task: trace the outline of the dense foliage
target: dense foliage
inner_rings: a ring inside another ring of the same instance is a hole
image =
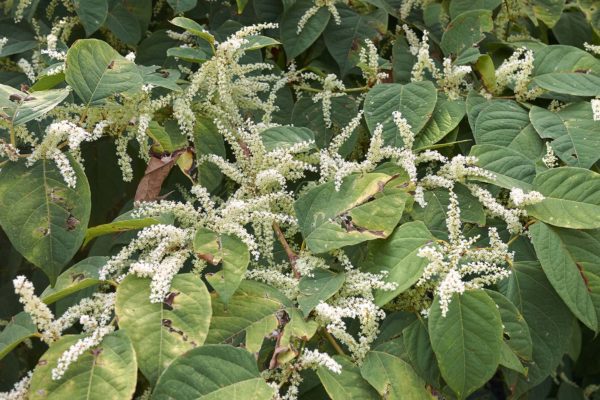
[[[2,399],[412,399],[517,398],[600,399],[600,208],[600,4],[593,0],[236,0],[235,4],[219,0],[10,0],[0,2],[0,227],[0,319],[0,383]]]

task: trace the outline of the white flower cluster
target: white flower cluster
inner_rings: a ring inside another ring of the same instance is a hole
[[[591,100],[591,105],[593,113],[593,120],[596,121],[600,121],[600,98],[596,98]]]
[[[71,152],[76,159],[80,159],[80,147],[82,142],[88,142],[96,140],[100,138],[109,121],[103,120],[97,123],[91,133],[69,121],[63,120],[64,121],[54,122],[46,128],[46,133],[42,142],[35,146],[33,152],[28,156],[27,161],[28,165],[32,165],[36,161],[42,158],[46,158],[54,160],[68,186],[75,187],[76,183],[76,175],[66,155],[59,149],[64,141],[67,143]]]
[[[36,78],[36,73],[34,68],[30,62],[23,58],[22,58],[18,60],[17,64],[18,66],[21,70],[27,77],[30,82],[35,82]]]
[[[333,17],[336,24],[339,25],[341,24],[341,18],[337,9],[335,6],[336,3],[340,2],[340,0],[314,0],[314,5],[307,10],[305,12],[299,20],[297,26],[296,34],[300,35],[306,24],[322,7],[326,7],[329,11]]]
[[[15,292],[19,297],[19,301],[23,306],[25,312],[29,314],[33,322],[39,331],[43,331],[50,330],[54,316],[52,312],[45,303],[43,303],[41,299],[35,295],[33,284],[27,280],[25,276],[19,275],[13,281]]]
[[[313,100],[316,104],[320,100],[322,103],[322,109],[325,126],[329,128],[332,124],[331,115],[331,108],[332,104],[331,99],[334,97],[340,97],[345,95],[344,90],[345,90],[345,86],[341,80],[339,80],[335,74],[329,74],[324,78],[312,73],[304,73],[301,78],[314,80],[323,85],[322,90],[313,96]]]
[[[545,165],[549,168],[553,168],[557,166],[558,162],[558,158],[556,157],[552,147],[551,146],[549,142],[546,142],[546,153],[543,157],[542,160]]]
[[[595,45],[585,42],[584,44],[584,48],[589,52],[596,55],[600,55],[600,45]]]
[[[6,37],[0,37],[0,53],[1,53],[5,45],[8,43],[9,39]]]
[[[496,69],[495,73],[497,84],[496,93],[501,93],[507,87],[512,85],[517,101],[533,100],[541,94],[541,89],[536,87],[530,89],[529,85],[531,81],[531,75],[533,71],[533,65],[534,59],[532,51],[523,47],[518,49]]]
[[[0,140],[0,157],[5,157],[7,158],[11,161],[17,161],[19,157],[20,152],[18,148],[9,143],[6,143],[2,140]]]
[[[304,352],[300,356],[298,360],[298,364],[300,364],[303,369],[316,369],[321,366],[327,368],[332,372],[338,374],[342,373],[342,366],[332,358],[326,353],[319,352],[318,350],[314,350],[304,349]]]
[[[15,23],[19,23],[23,19],[25,10],[32,4],[33,0],[17,0],[16,7],[14,15],[14,21]]]
[[[443,317],[447,314],[450,302],[455,293],[462,294],[465,290],[482,288],[495,283],[505,278],[511,273],[504,265],[512,263],[513,254],[508,251],[508,245],[501,240],[495,228],[489,228],[489,247],[472,247],[480,239],[479,235],[469,238],[465,238],[461,230],[460,211],[458,200],[454,192],[450,191],[450,200],[447,213],[446,224],[449,235],[448,242],[440,242],[422,247],[417,254],[427,259],[428,263],[416,286],[430,285],[436,283],[436,291]]]
[[[25,376],[14,385],[13,389],[9,392],[0,393],[0,400],[27,400],[29,397],[29,393],[28,393],[32,375],[33,375],[33,371],[29,371]]]
[[[430,55],[430,50],[428,40],[428,31],[424,30],[420,41],[414,31],[405,24],[403,28],[407,40],[409,44],[409,49],[412,55],[416,56],[417,60],[413,66],[411,73],[413,82],[422,81],[425,77],[425,72],[428,71],[432,77],[436,79],[438,85],[451,100],[458,99],[462,93],[471,89],[472,85],[466,81],[466,77],[472,72],[472,67],[464,65],[454,65],[450,56],[443,59],[443,70],[441,72]]]
[[[384,79],[387,77],[387,73],[383,72],[379,73],[379,57],[377,48],[370,39],[365,39],[365,46],[361,47],[359,55],[359,62],[357,66],[361,69],[363,77],[366,81],[368,86],[380,83]]]
[[[145,228],[139,232],[138,236],[105,264],[100,272],[100,279],[106,280],[116,273],[120,273],[128,268],[128,272],[138,276],[151,278],[151,291],[150,300],[153,304],[162,302],[170,289],[172,279],[182,267],[192,253],[190,244],[193,238],[193,229],[183,229],[170,225],[157,224]],[[118,280],[123,279],[125,275],[121,275]],[[135,257],[135,262],[131,259]]]
[[[519,207],[536,204],[544,200],[544,196],[540,193],[536,191],[530,191],[529,193],[525,193],[522,189],[518,188],[512,188],[510,194],[510,198],[513,204],[517,207]]]

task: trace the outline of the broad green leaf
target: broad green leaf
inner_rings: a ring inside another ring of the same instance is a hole
[[[452,0],[449,5],[449,12],[451,18],[455,18],[459,15],[467,11],[483,9],[486,10],[493,10],[501,4],[501,0]]]
[[[153,85],[154,87],[165,88],[177,92],[181,92],[182,88],[177,83],[180,76],[180,72],[174,69],[159,69],[155,66],[148,66],[138,65],[143,81],[144,85]]]
[[[373,132],[380,122],[383,126],[383,136],[386,144],[401,147],[403,143],[402,139],[394,122],[392,112],[399,111],[412,128],[413,133],[418,134],[432,116],[437,101],[437,91],[430,81],[410,83],[405,85],[395,84],[379,84],[369,91],[365,99],[365,118],[370,131]]]
[[[342,286],[345,280],[345,275],[343,272],[337,273],[328,270],[320,269],[313,271],[313,276],[305,276],[299,281],[298,288],[300,293],[297,299],[300,310],[307,316],[321,301],[325,301],[335,294]]]
[[[491,179],[480,177],[474,178],[482,181],[492,183],[498,186],[509,189],[516,187],[526,190],[531,190],[533,181],[536,174],[535,160],[529,158],[517,151],[507,147],[489,144],[482,144],[471,147],[470,155],[477,157],[479,166],[493,173],[495,178]]]
[[[210,329],[206,340],[206,344],[229,343],[240,343],[242,335],[248,329],[253,330],[255,325],[261,326],[267,323],[280,310],[291,307],[291,302],[275,289],[259,282],[244,280],[226,305],[217,295],[212,296],[212,318],[210,322]]]
[[[273,388],[269,386],[261,376],[254,357],[246,350],[227,345],[205,345],[191,350],[184,355],[176,359],[161,376],[152,394],[152,400],[166,400],[170,399],[191,400],[214,400],[225,399],[248,400],[271,400],[274,394]]]
[[[544,89],[554,93],[576,96],[585,96],[587,97],[600,96],[600,76],[587,73],[549,73],[537,76],[532,79],[532,83]]]
[[[70,48],[67,53],[65,76],[67,82],[82,100],[86,106],[104,99],[112,95],[141,89],[142,78],[136,65],[123,57],[105,42],[95,39],[77,40]]]
[[[88,0],[84,2],[81,0],[75,0],[74,3],[75,10],[79,19],[84,27],[87,36],[91,35],[101,27],[106,19],[108,12],[108,0]]]
[[[0,170],[0,224],[15,248],[28,260],[43,270],[53,284],[62,269],[76,253],[83,241],[90,215],[91,202],[89,186],[84,171],[76,160],[68,156],[77,180],[75,188],[68,187],[56,164],[50,160],[40,160],[27,168],[25,160],[9,163]]]
[[[503,366],[512,370],[516,371],[525,376],[527,375],[527,369],[523,365],[517,356],[509,346],[506,342],[502,342],[499,364]]]
[[[532,6],[532,10],[535,17],[543,22],[549,27],[547,28],[552,28],[559,20],[563,10],[565,4],[565,0],[534,0]]]
[[[535,51],[534,56],[534,68],[533,75],[536,76],[551,73],[565,72],[588,71],[596,74],[600,73],[600,60],[596,59],[593,55],[579,48],[565,45],[550,45]]]
[[[44,115],[58,105],[69,95],[69,89],[58,89],[37,91],[29,94],[13,88],[9,86],[0,84],[0,113],[15,126],[21,125],[33,120]]]
[[[262,346],[264,339],[278,328],[279,322],[276,316],[273,314],[250,326],[246,329],[245,344],[246,350],[252,353],[258,353]]]
[[[443,188],[437,188],[435,189],[426,191],[424,196],[427,203],[426,207],[422,208],[418,205],[414,204],[412,212],[414,219],[422,221],[433,235],[437,238],[447,240],[448,234],[446,224],[447,213],[449,204],[449,194],[447,189]],[[481,226],[485,225],[486,217],[485,212],[480,202],[471,194],[469,189],[461,184],[454,185],[454,191],[458,198],[458,201],[461,207],[461,213],[460,217],[463,222],[471,223]]]
[[[480,110],[477,116],[474,128],[474,136],[477,144],[490,144],[502,146],[508,146],[516,137],[529,123],[529,117],[527,111],[522,108],[519,104],[513,101],[493,101],[487,103],[488,105]]]
[[[591,283],[597,283],[600,278],[600,257],[597,253],[600,248],[600,236],[594,231],[586,232],[555,228],[540,222],[533,225],[529,230],[532,236],[532,242],[545,274],[556,291],[576,317],[592,330],[597,332],[600,328],[597,321],[600,314],[600,301],[595,306],[592,295],[600,300],[600,292],[593,293],[588,275],[592,275]],[[585,268],[582,262],[586,262]]]
[[[280,42],[272,38],[266,36],[258,35],[250,36],[245,38],[246,42],[242,44],[242,48],[248,51],[254,50],[258,50],[265,47],[278,45],[282,44]]]
[[[439,387],[440,383],[440,369],[431,345],[429,333],[427,327],[427,321],[419,318],[402,330],[402,339],[411,365],[419,375],[424,378],[427,382],[435,387]]]
[[[449,100],[446,96],[440,95],[438,99],[431,118],[420,133],[416,136],[414,146],[415,149],[426,147],[435,144],[456,128],[465,115],[466,111],[465,102],[461,99],[453,100]]]
[[[162,303],[150,303],[150,279],[129,275],[118,285],[115,307],[120,327],[126,330],[132,342],[136,352],[140,370],[151,383],[155,383],[161,374],[174,359],[187,351],[203,344],[207,336],[212,313],[210,295],[203,282],[192,274],[178,274],[172,281],[170,291]]]
[[[310,340],[315,334],[319,326],[318,322],[314,320],[305,321],[304,317],[298,309],[294,308],[291,308],[286,310],[290,317],[290,321],[285,326],[278,346],[288,346],[293,338],[297,338],[306,341]]]
[[[202,258],[214,265],[222,263],[222,269],[214,274],[207,276],[208,282],[214,287],[222,301],[226,303],[237,289],[243,278],[250,260],[250,254],[246,245],[238,237],[227,234],[223,234],[219,235],[205,228],[200,228],[197,232],[194,241],[194,251]]]
[[[521,359],[531,360],[532,354],[532,341],[528,325],[521,313],[511,301],[499,292],[491,290],[486,290],[486,292],[494,301],[498,307],[504,327],[504,335],[505,342]]]
[[[487,382],[494,374],[499,363],[502,340],[502,323],[500,313],[494,302],[484,291],[479,290],[465,291],[462,295],[453,294],[446,316],[442,316],[440,305],[436,296],[429,315],[429,330],[432,347],[436,355],[442,376],[459,398],[463,399]]]
[[[405,84],[411,82],[412,68],[416,61],[416,56],[411,53],[409,46],[406,40],[403,36],[398,36],[395,41],[392,48],[392,71],[394,82]]]
[[[134,45],[138,43],[142,37],[142,34],[146,32],[140,25],[139,21],[136,21],[136,16],[140,14],[136,12],[141,10],[132,9],[132,4],[119,1],[112,1],[105,24],[106,28],[120,40],[129,45]],[[144,4],[138,0],[133,4]]]
[[[387,30],[387,25],[388,15],[383,9],[377,9],[373,12],[368,14],[360,14],[345,6],[341,6],[337,8],[341,18],[341,24],[338,25],[332,18],[323,33],[325,44],[330,53],[338,64],[342,76],[346,76],[359,61],[358,57],[360,48],[365,47],[365,39],[373,39]]]
[[[600,159],[600,136],[596,131],[598,127],[597,122],[593,120],[593,113],[589,102],[581,102],[571,104],[555,113],[541,107],[533,106],[530,111],[531,122],[540,136],[545,139],[552,139],[551,146],[560,159],[569,165],[584,168],[589,168]]]
[[[530,330],[533,346],[533,362],[525,364],[529,371],[527,379],[522,378],[513,392],[515,397],[532,387],[537,385],[545,379],[549,373],[555,370],[567,348],[573,324],[573,316],[560,298],[552,288],[539,265],[535,262],[518,262],[513,265],[511,276],[501,284],[502,290],[506,297],[513,302],[524,317]]]
[[[33,322],[29,314],[25,312],[21,312],[10,319],[10,320],[0,333],[0,360],[5,357],[8,353],[25,340],[32,337],[38,333],[37,327]]]
[[[476,122],[478,117],[482,110],[486,108],[490,105],[494,103],[500,103],[506,101],[504,100],[493,99],[491,100],[486,98],[476,91],[471,90],[467,96],[466,105],[467,115],[469,124],[473,133],[475,130]]]
[[[193,9],[196,5],[197,4],[197,0],[167,0],[168,3],[173,9],[176,14],[180,14]]]
[[[383,352],[371,350],[367,355],[361,366],[361,374],[378,392],[382,396],[386,399],[393,400],[399,400],[404,399],[408,400],[431,399],[431,395],[426,391],[424,382],[415,372],[408,363],[397,357]]]
[[[298,0],[289,8],[285,12],[280,23],[281,30],[280,35],[288,59],[293,59],[310,47],[324,31],[330,19],[330,13],[327,7],[320,7],[316,14],[308,20],[299,34],[297,33],[298,23],[303,16],[314,4],[312,0]]]
[[[213,35],[207,31],[204,27],[193,20],[188,18],[182,17],[177,17],[169,21],[174,25],[182,28],[196,36],[206,41],[212,45],[214,45],[215,39]]]
[[[296,201],[294,205],[302,233],[309,249],[316,253],[320,253],[370,240],[385,238],[390,235],[400,219],[407,197],[406,193],[399,189],[392,188],[388,191],[384,190],[385,185],[392,178],[387,175],[379,173],[371,173],[364,175],[351,175],[344,179],[339,191],[336,191],[335,183],[331,182],[319,185],[306,192]]]
[[[600,228],[600,174],[585,169],[572,167],[561,167],[548,170],[537,175],[533,183],[534,189],[546,196],[542,202],[526,207],[529,215],[549,224],[556,226],[577,229],[591,229]]]
[[[135,354],[130,340],[123,332],[119,331],[105,336],[100,344],[90,351],[86,351],[78,357],[77,361],[71,364],[64,375],[60,380],[53,380],[51,372],[56,366],[60,356],[80,339],[86,337],[82,335],[65,335],[58,341],[52,344],[37,364],[31,379],[29,399],[76,399],[87,400],[128,399],[132,397],[135,390],[137,378],[137,364]]]
[[[483,33],[493,30],[492,12],[489,10],[475,9],[471,9],[456,16],[448,25],[442,37],[441,43],[441,47],[445,54],[453,53],[458,54],[482,40],[484,37]]]
[[[373,387],[362,377],[360,369],[347,358],[342,356],[333,356],[334,360],[342,366],[341,374],[331,371],[325,367],[321,366],[317,369],[317,374],[329,396],[333,400],[345,400],[352,399],[371,400],[380,399],[380,397]]]
[[[151,121],[148,126],[147,133],[154,142],[152,149],[155,154],[172,153],[188,146],[188,140],[186,135],[181,133],[177,121],[170,119],[163,122],[164,127],[155,121]]]
[[[99,272],[104,265],[108,261],[109,257],[92,256],[77,263],[59,275],[54,286],[48,286],[40,296],[43,302],[47,304],[51,304],[71,294],[100,283]]]
[[[194,145],[197,157],[210,154],[215,154],[225,158],[226,152],[223,137],[219,132],[213,121],[205,117],[197,117],[194,129]],[[198,183],[209,191],[212,191],[218,187],[222,179],[222,172],[217,168],[210,168],[201,166],[198,171],[197,178]]]
[[[210,59],[211,55],[201,48],[179,47],[175,47],[167,50],[167,56],[172,57],[186,61],[194,63],[202,63]]]
[[[393,282],[397,284],[396,290],[384,291],[379,290],[375,292],[375,302],[379,305],[385,304],[410,287],[419,279],[427,262],[424,258],[417,256],[418,250],[427,243],[432,241],[433,237],[423,222],[419,221],[403,223],[385,240],[378,240],[368,243],[368,252],[363,269],[368,272],[379,273],[383,271],[388,272],[384,279],[387,282]]]
[[[474,67],[475,71],[477,71],[482,83],[486,89],[490,92],[495,92],[497,85],[495,71],[496,73],[492,58],[488,54],[484,54],[479,57]]]
[[[312,130],[303,127],[287,126],[278,126],[276,127],[269,128],[261,132],[261,140],[267,152],[268,152],[278,149],[286,149],[298,144],[305,142],[315,141],[315,136]]]
[[[155,218],[149,217],[144,218],[137,218],[133,219],[119,220],[89,228],[86,232],[84,241],[81,247],[85,247],[94,239],[100,236],[140,229],[160,223],[160,221]]]

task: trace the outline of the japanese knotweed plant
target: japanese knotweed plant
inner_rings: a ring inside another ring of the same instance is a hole
[[[593,1],[435,1],[237,0],[235,5],[220,1],[12,0],[1,2],[0,43],[0,172],[1,282],[0,399],[356,399],[573,398],[596,399],[600,391],[600,207],[600,10]]]

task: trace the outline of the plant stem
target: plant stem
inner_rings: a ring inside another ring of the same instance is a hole
[[[321,330],[323,331],[325,337],[336,351],[339,355],[346,355],[344,351],[332,335],[325,329]]]
[[[298,257],[294,251],[292,250],[285,237],[279,225],[275,222],[273,222],[273,228],[277,237],[279,241],[283,247],[290,262],[293,273],[296,279],[300,279],[301,275],[296,268],[296,261]]]

